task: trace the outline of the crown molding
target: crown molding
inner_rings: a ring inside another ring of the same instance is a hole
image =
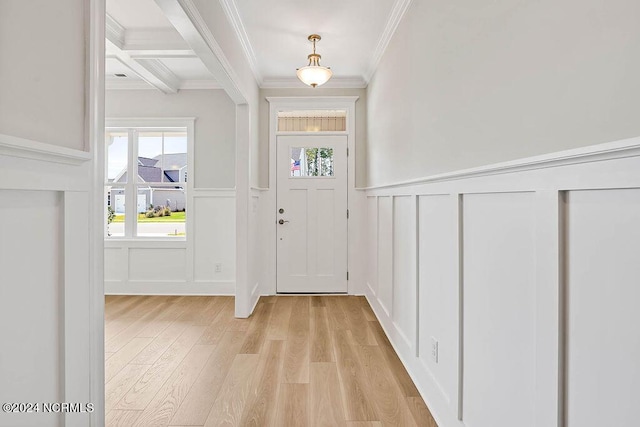
[[[384,30],[373,53],[371,62],[367,71],[364,77],[365,81],[369,83],[379,64],[387,48],[389,43],[396,31],[398,26],[407,10],[411,4],[413,0],[396,0]]]
[[[258,67],[255,52],[252,46],[237,7],[235,0],[219,0],[228,20],[233,28],[241,45],[250,67],[259,86],[263,84],[263,79]]]
[[[303,83],[296,77],[290,76],[292,77],[272,77],[264,78],[261,87],[263,89],[283,89],[304,88],[313,89]],[[361,89],[367,87],[367,83],[362,77],[333,77],[328,82],[321,86],[321,88],[342,88]]]

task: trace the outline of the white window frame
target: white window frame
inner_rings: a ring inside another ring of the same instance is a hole
[[[125,200],[134,202],[127,203],[125,209],[125,231],[124,236],[108,236],[106,231],[107,223],[106,217],[107,213],[105,208],[105,230],[104,235],[105,240],[136,240],[185,241],[189,239],[191,228],[192,215],[187,213],[185,220],[186,235],[182,237],[137,236],[137,193],[141,183],[137,183],[138,159],[138,141],[137,132],[157,131],[168,132],[186,129],[187,137],[187,170],[193,170],[194,160],[195,132],[195,118],[135,118],[117,119],[105,119],[105,129],[110,130],[120,130],[128,132],[128,163],[127,170],[128,174],[126,183],[116,184],[107,182],[106,173],[107,167],[106,163],[108,157],[106,153],[108,149],[105,143],[105,168],[104,187],[119,188],[125,188]],[[188,211],[193,191],[193,178],[180,185],[186,188],[185,209]],[[175,187],[176,183],[163,182],[151,184],[158,187]]]

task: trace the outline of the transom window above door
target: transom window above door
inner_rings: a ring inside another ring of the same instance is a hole
[[[342,132],[346,131],[346,110],[294,110],[292,111],[282,111],[278,112],[278,124],[277,128],[278,132]]]

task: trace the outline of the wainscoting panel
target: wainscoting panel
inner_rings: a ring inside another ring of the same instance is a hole
[[[627,426],[638,425],[637,408],[640,401],[640,329],[640,311],[637,306],[640,301],[640,189],[613,189],[592,191],[569,191],[566,196],[566,275],[567,339],[566,343],[567,383],[567,427]]]
[[[368,219],[367,224],[367,259],[373,261],[373,265],[377,265],[378,253],[378,201],[377,197],[367,197],[367,210],[366,210]],[[378,290],[378,279],[377,270],[368,268],[366,276],[368,290],[372,295],[376,295]]]
[[[195,189],[189,197],[188,219],[186,240],[116,239],[105,239],[105,294],[186,294],[209,295],[234,295],[235,288],[235,191],[226,189]]]
[[[634,409],[640,398],[636,385],[640,382],[640,341],[638,337],[640,289],[638,285],[640,243],[640,137],[573,150],[364,190],[367,200],[367,213],[362,218],[368,231],[366,296],[397,352],[440,426],[453,427],[593,427],[605,425],[628,426],[640,424]]]
[[[392,316],[393,298],[393,217],[393,201],[392,197],[380,197],[378,200],[378,235],[377,262],[376,266],[378,274],[378,293],[377,295],[379,304],[381,305],[387,316]]]
[[[13,191],[0,189],[0,236],[0,269],[2,276],[0,291],[0,312],[5,320],[3,331],[0,370],[3,385],[0,390],[0,397],[3,402],[61,402],[64,379],[60,377],[64,356],[64,330],[60,319],[64,319],[63,256],[60,250],[63,245],[63,206],[60,192],[44,191]],[[57,425],[55,417],[51,415],[29,414],[10,416],[5,414],[6,419],[0,418],[0,426],[5,422],[20,424],[37,423],[44,426]],[[38,349],[47,348],[45,352]]]
[[[452,200],[456,196],[444,195],[427,195],[418,197],[419,259],[418,314],[419,346],[418,357],[424,366],[431,374],[444,399],[448,402],[457,394],[457,340],[458,320],[457,303],[458,289],[455,285],[456,281],[455,269],[459,267],[454,257],[457,221],[452,208]],[[434,345],[437,345],[437,355],[432,353]]]
[[[394,196],[393,201],[393,252],[394,256],[393,271],[393,323],[409,348],[416,348],[416,321],[417,305],[416,262],[416,215],[415,196]]]
[[[233,281],[235,276],[235,197],[199,197],[194,199],[195,218],[194,235],[190,237],[193,241],[194,253],[194,278],[195,282],[210,281]],[[220,271],[216,272],[215,265],[220,264]]]
[[[472,194],[463,196],[463,320],[463,417],[468,426],[512,427],[514,419],[519,419],[518,425],[522,427],[534,426],[535,348],[535,249],[534,235],[535,229],[533,204],[535,198],[533,193],[500,193],[496,194]]]

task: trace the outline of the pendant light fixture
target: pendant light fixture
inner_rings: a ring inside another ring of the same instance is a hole
[[[316,53],[316,42],[321,40],[320,36],[316,34],[310,34],[307,39],[313,43],[313,53],[308,55],[309,64],[307,66],[297,69],[297,77],[304,83],[315,88],[327,82],[332,76],[332,72],[330,68],[321,66],[320,63],[321,55]]]

